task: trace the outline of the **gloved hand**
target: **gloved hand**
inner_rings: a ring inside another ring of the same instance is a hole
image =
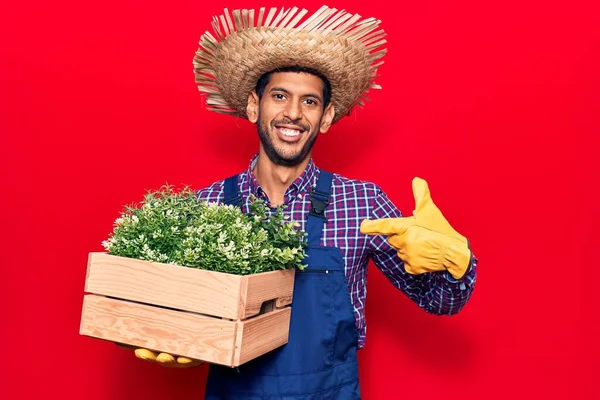
[[[184,368],[189,368],[201,365],[205,361],[192,359],[185,357],[180,356],[176,357],[168,353],[157,353],[147,349],[143,348],[137,348],[134,352],[137,358],[147,361],[151,362],[155,362],[165,367]]]
[[[137,358],[150,362],[154,362],[165,367],[184,368],[189,368],[201,365],[205,361],[192,359],[180,356],[176,357],[167,353],[157,353],[144,348],[138,348],[120,343],[115,343],[118,345],[127,349],[135,349],[134,353]]]
[[[467,271],[471,258],[471,252],[466,238],[453,229],[431,198],[427,182],[421,178],[415,177],[412,182],[412,188],[416,206],[412,217],[396,218],[385,218],[377,220],[364,220],[361,224],[361,233],[375,235],[389,235],[388,243],[397,250],[398,256],[404,261],[406,272],[413,274],[447,270],[456,280],[463,277]]]

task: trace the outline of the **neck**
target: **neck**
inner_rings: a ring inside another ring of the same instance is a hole
[[[275,207],[283,204],[285,192],[292,182],[300,176],[306,168],[310,160],[310,154],[299,164],[295,166],[283,166],[277,165],[272,162],[261,148],[256,165],[253,170],[253,172],[258,182],[267,195],[271,206]]]

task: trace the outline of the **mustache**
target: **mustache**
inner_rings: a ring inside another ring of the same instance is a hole
[[[290,121],[292,120],[275,120],[272,122],[272,126],[274,127],[278,125],[285,125],[297,127],[299,129],[303,131],[308,131],[309,127],[301,123],[295,122]]]

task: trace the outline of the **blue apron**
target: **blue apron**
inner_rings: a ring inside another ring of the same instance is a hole
[[[339,248],[319,246],[325,220],[325,210],[329,202],[333,174],[322,171],[316,189],[311,192],[311,209],[307,220],[308,246],[306,251],[308,256],[303,262],[308,266],[304,271],[296,270],[289,337],[287,344],[235,368],[211,364],[206,387],[206,400],[360,400],[357,358],[358,338],[352,306],[345,277],[344,262]],[[237,175],[225,181],[225,203],[241,206],[242,202],[237,183]]]

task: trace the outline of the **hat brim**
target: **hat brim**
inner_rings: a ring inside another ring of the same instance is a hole
[[[385,42],[383,31],[374,31],[380,21],[371,20],[366,23],[356,23],[357,18],[342,11],[334,15],[334,8],[324,15],[321,7],[321,19],[315,23],[314,16],[298,28],[278,25],[268,26],[253,26],[248,18],[235,9],[236,26],[227,24],[228,18],[221,16],[227,35],[223,35],[218,26],[213,23],[217,37],[221,36],[220,42],[207,32],[203,37],[205,46],[198,49],[194,58],[195,75],[199,90],[207,94],[207,105],[210,110],[246,118],[246,108],[250,92],[254,90],[258,80],[263,74],[283,67],[300,66],[317,70],[327,78],[331,85],[331,100],[335,110],[334,123],[349,114],[355,105],[363,105],[369,89],[381,87],[373,82],[378,68],[383,62],[379,61],[386,51],[376,49]],[[339,22],[334,30],[332,19]],[[345,20],[347,24],[342,24],[339,20]]]

